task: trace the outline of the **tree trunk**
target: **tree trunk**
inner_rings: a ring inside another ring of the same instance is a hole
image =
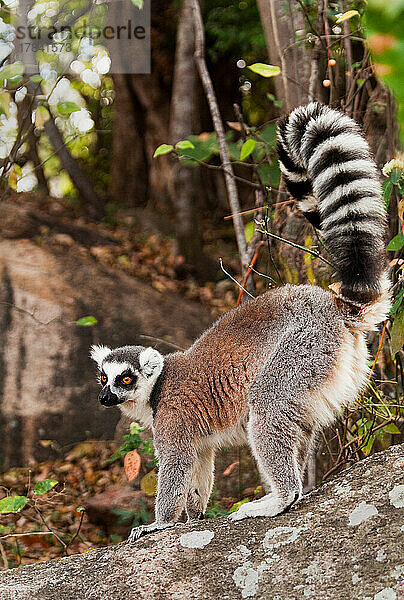
[[[113,161],[111,167],[111,180],[109,188],[109,196],[118,205],[124,204],[128,206],[146,206],[149,197],[148,164],[144,139],[145,133],[145,111],[132,93],[131,84],[132,75],[122,74],[113,74],[113,78],[115,94],[114,111],[114,130],[112,150]]]
[[[194,273],[198,279],[203,281],[212,277],[211,261],[203,254],[201,232],[198,223],[200,219],[200,211],[198,205],[198,194],[196,188],[196,167],[186,165],[176,159],[172,164],[172,174],[170,190],[171,199],[175,214],[176,239],[179,253],[185,260],[185,272]],[[183,0],[177,32],[177,36],[171,107],[169,139],[174,146],[178,141],[185,139],[195,131],[195,106],[196,68],[194,59],[195,39],[192,8],[191,0]]]
[[[284,102],[284,113],[301,104],[307,103],[309,99],[310,68],[311,64],[310,55],[305,46],[304,42],[299,45],[296,44],[296,31],[305,31],[306,26],[302,11],[297,11],[298,3],[290,0],[286,3],[282,0],[257,0],[259,10],[264,31],[270,63],[281,67],[281,76],[274,78],[276,97]],[[287,15],[284,7],[287,6]]]
[[[151,74],[121,74],[113,76],[115,91],[115,115],[113,129],[113,142],[110,186],[109,191],[110,199],[117,205],[125,204],[136,209],[143,208],[160,210],[161,220],[167,220],[167,207],[169,203],[169,195],[171,168],[169,160],[165,157],[153,160],[153,153],[157,146],[168,141],[169,106],[171,93],[172,71],[172,59],[171,55],[173,10],[167,2],[161,2],[157,8],[152,2],[151,29],[152,69]],[[135,211],[140,215],[143,211]]]

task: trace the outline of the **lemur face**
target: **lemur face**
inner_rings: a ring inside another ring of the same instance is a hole
[[[103,387],[98,397],[101,404],[107,407],[119,405],[126,402],[143,403],[149,399],[153,386],[161,372],[163,365],[163,358],[154,348],[145,348],[141,346],[125,346],[113,350],[103,346],[92,346],[91,356],[98,365],[100,371],[99,376],[99,382]]]
[[[100,382],[103,387],[99,395],[99,400],[102,405],[107,406],[112,406],[120,404],[128,400],[133,400],[137,382],[139,375],[139,371],[133,369],[129,363],[111,362],[105,360],[101,366],[100,377]]]

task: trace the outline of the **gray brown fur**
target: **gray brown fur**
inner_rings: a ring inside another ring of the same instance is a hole
[[[389,309],[388,283],[384,275],[383,256],[376,266],[373,260],[369,288],[362,279],[354,292],[371,290],[372,301],[358,305],[359,294],[355,295],[355,311],[350,310],[344,299],[314,286],[286,286],[268,292],[223,316],[187,350],[162,357],[155,349],[129,345],[115,350],[94,346],[92,355],[98,364],[105,383],[99,399],[106,405],[118,404],[129,417],[153,428],[155,448],[159,459],[159,471],[155,523],[132,530],[132,541],[147,532],[173,525],[185,510],[189,518],[197,518],[205,512],[213,484],[214,454],[220,446],[249,443],[258,465],[267,495],[260,500],[244,504],[230,517],[236,520],[251,516],[273,516],[285,510],[301,496],[305,468],[318,431],[333,421],[337,413],[354,402],[365,385],[368,373],[365,335],[384,319]],[[381,198],[371,219],[379,237],[384,221]],[[346,298],[347,281],[345,264],[341,272]],[[304,165],[296,166],[297,175],[303,177]],[[124,386],[121,379],[128,372],[130,384]],[[378,210],[380,223],[374,222]],[[327,114],[328,122],[336,116]],[[358,131],[352,121],[352,130]],[[372,169],[369,177],[374,181]]]

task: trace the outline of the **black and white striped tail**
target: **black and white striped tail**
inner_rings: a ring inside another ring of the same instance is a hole
[[[296,199],[300,208],[312,223],[321,228],[325,244],[341,281],[341,296],[347,300],[361,304],[373,302],[381,297],[386,288],[385,267],[385,228],[386,216],[376,167],[368,146],[358,125],[349,117],[324,105],[313,103],[297,108],[278,123],[278,152],[281,168],[288,190]]]

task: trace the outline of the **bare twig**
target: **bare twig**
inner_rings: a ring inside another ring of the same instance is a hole
[[[80,196],[85,203],[85,206],[91,216],[96,217],[103,213],[101,201],[94,189],[92,184],[87,176],[81,168],[78,162],[70,152],[65,143],[61,132],[57,126],[51,110],[49,110],[49,117],[44,126],[45,131],[57,155],[61,162],[63,167],[67,172],[70,177]]]
[[[347,19],[344,23],[344,45],[346,61],[346,90],[345,94],[347,99],[349,98],[352,92],[353,88],[353,80],[354,80],[352,68],[352,46],[350,36],[350,27],[349,22]],[[344,10],[342,0],[340,4],[342,10],[340,11],[343,12]],[[345,10],[349,10],[349,3],[345,6]],[[352,117],[352,111],[347,113]]]
[[[266,208],[267,204],[262,204],[264,205],[257,206],[251,209],[245,210],[237,214],[241,215],[245,215],[252,214],[258,211],[258,210]],[[289,205],[295,203],[294,199],[278,202],[272,204],[272,208],[282,205]],[[227,215],[224,217],[224,220],[232,219],[233,215]],[[274,191],[278,191],[276,189],[276,187]]]
[[[67,544],[65,548],[65,552],[67,552],[67,550],[71,544],[72,544],[79,534],[83,521],[85,512],[83,509],[80,514],[80,521],[77,529],[74,535],[71,539]]]
[[[0,535],[0,540],[10,538],[15,538],[31,536],[51,535],[55,535],[53,531],[37,532],[31,532],[27,531],[29,532],[21,533],[8,534],[1,536]]]
[[[243,286],[224,268],[222,259],[220,258],[219,260],[221,269],[233,282],[249,296],[253,299],[255,298],[247,289],[243,288]]]
[[[167,345],[178,350],[182,351],[186,350],[184,348],[179,346],[176,344],[160,338],[154,336],[144,335],[143,334],[138,336],[141,338],[148,339],[154,341],[166,344]]]
[[[215,131],[218,138],[221,159],[224,169],[224,173],[227,191],[232,214],[235,215],[240,212],[240,206],[237,188],[234,179],[232,166],[229,153],[226,142],[224,128],[213,86],[206,64],[205,57],[205,48],[204,31],[199,3],[198,0],[192,0],[195,34],[195,60],[208,103]],[[248,270],[248,259],[247,246],[242,219],[238,216],[234,216],[233,219],[238,249],[241,261],[243,274]]]
[[[388,319],[387,319],[384,324],[380,339],[380,340],[377,352],[374,360],[372,366],[368,379],[370,381],[378,360],[382,347],[388,321]]]
[[[316,258],[320,259],[325,263],[333,268],[332,263],[326,259],[320,254],[304,246],[302,246],[291,241],[276,235],[267,231],[263,229],[262,232],[266,235],[283,242],[291,246],[301,250],[304,252],[309,254]]]
[[[237,301],[236,306],[239,306],[243,296],[248,279],[251,273],[258,258],[259,253],[261,248],[264,244],[265,243],[261,241],[258,245],[255,252],[250,265],[249,264],[248,270],[243,282]]]
[[[53,531],[47,523],[39,509],[33,503],[33,507],[35,511],[38,515],[40,519],[43,524],[48,530],[51,534],[52,533],[59,542],[63,547],[65,554],[67,551],[67,546],[65,542]]]
[[[6,301],[0,301],[0,305],[1,304],[9,306],[16,311],[29,316],[38,324],[46,326],[52,323],[52,322],[60,320],[59,317],[55,317],[52,319],[46,322],[44,322],[37,318],[34,313],[28,310],[18,306]]]

